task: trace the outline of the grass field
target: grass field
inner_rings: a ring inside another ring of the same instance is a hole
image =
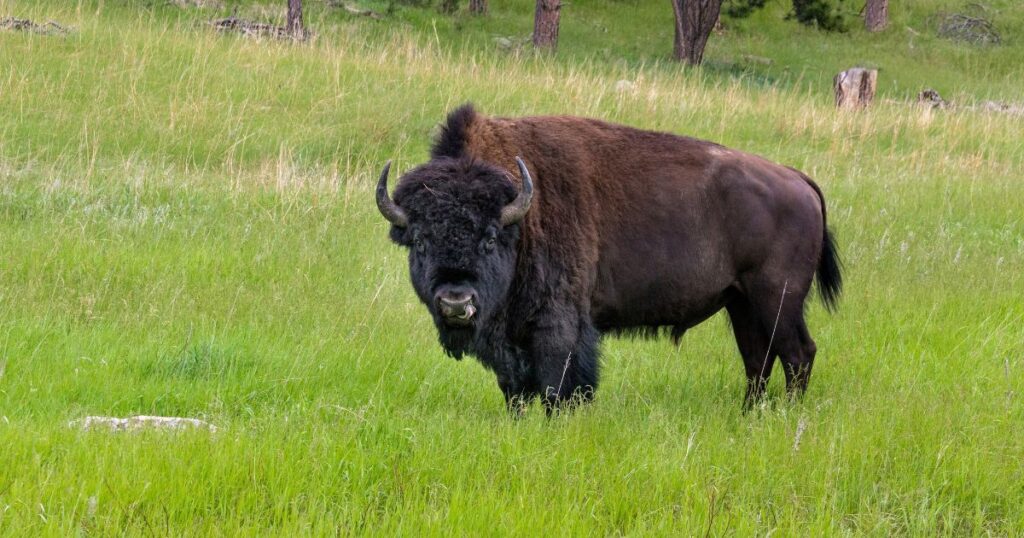
[[[1024,124],[1019,117],[968,111],[932,111],[886,101],[865,113],[836,113],[825,88],[803,83],[755,84],[726,70],[686,71],[618,49],[626,38],[610,38],[611,60],[570,43],[554,59],[476,48],[502,20],[495,15],[454,45],[434,37],[428,11],[403,11],[400,30],[311,10],[319,35],[311,44],[293,44],[220,37],[195,24],[207,15],[114,0],[79,2],[0,0],[0,14],[70,23],[76,30],[65,38],[0,32],[0,534],[15,536],[119,535],[532,534],[1020,536],[1024,530]],[[771,381],[769,404],[746,416],[739,410],[745,379],[726,320],[719,315],[688,334],[677,349],[669,341],[605,340],[603,382],[594,405],[548,420],[537,406],[523,420],[509,420],[492,375],[475,362],[446,359],[408,281],[404,252],[390,244],[372,199],[372,181],[387,158],[401,171],[425,158],[429,135],[447,110],[468,99],[493,114],[572,113],[711,139],[803,169],[822,185],[846,267],[846,290],[839,313],[829,316],[816,301],[808,312],[820,352],[809,392],[799,404],[784,401],[781,374]],[[1001,62],[1023,48],[1019,35],[1002,47],[936,58],[930,72],[956,93],[1021,100],[1022,67]],[[218,433],[83,434],[67,422],[91,414],[196,416],[218,425]],[[713,45],[711,60],[744,48],[741,36]],[[828,79],[832,66],[826,56],[809,71],[806,80]],[[806,42],[835,38],[798,30]],[[907,69],[905,85],[918,84],[920,72]],[[438,37],[457,31],[440,18]],[[617,92],[622,78],[636,85]]]

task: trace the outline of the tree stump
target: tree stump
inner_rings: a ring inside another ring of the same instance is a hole
[[[851,68],[836,75],[833,80],[835,96],[835,101],[837,108],[864,108],[868,106],[875,96],[877,83],[877,69]]]

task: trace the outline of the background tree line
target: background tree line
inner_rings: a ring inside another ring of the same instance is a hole
[[[723,11],[730,17],[743,18],[766,5],[767,0],[670,0],[674,16],[674,28],[673,59],[692,65],[699,65],[703,59],[704,50],[711,34],[718,23]],[[847,22],[840,9],[846,0],[792,0],[792,9],[788,17],[808,26],[815,26],[828,32],[846,32]],[[564,4],[561,0],[536,0],[532,44],[539,49],[553,50],[557,47],[561,10]],[[888,0],[866,0],[861,12],[867,30],[873,32],[883,30],[888,24]],[[287,0],[288,8],[286,29],[293,36],[301,39],[305,34],[302,12],[302,0]],[[470,13],[476,15],[486,15],[488,11],[487,0],[469,0],[468,8]],[[440,12],[448,14],[455,13],[459,7],[459,0],[441,0],[439,6]]]

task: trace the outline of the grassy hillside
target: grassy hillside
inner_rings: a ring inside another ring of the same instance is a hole
[[[1020,79],[1024,74],[1024,4],[1015,0],[989,0],[978,4],[1004,40],[999,46],[971,46],[937,37],[938,16],[944,13],[963,12],[975,14],[979,9],[961,0],[904,0],[891,7],[891,25],[877,35],[865,31],[858,15],[863,0],[846,0],[842,7],[851,31],[842,34],[826,33],[785,19],[793,4],[788,0],[773,0],[746,20],[723,17],[723,30],[711,36],[706,54],[705,72],[716,78],[737,78],[756,86],[776,85],[809,89],[817,95],[831,95],[831,79],[837,72],[858,65],[879,68],[879,91],[883,97],[911,98],[924,88],[934,88],[944,96],[967,100],[1024,100]],[[534,2],[529,0],[492,1],[490,16],[476,17],[467,13],[467,0],[460,1],[461,12],[446,17],[424,0],[345,0],[349,5],[372,9],[387,16],[381,21],[355,16],[319,0],[306,0],[307,23],[329,39],[339,25],[358,26],[365,40],[380,44],[401,36],[460,52],[492,54],[503,51],[495,39],[504,38],[517,45],[527,43],[532,31]],[[682,68],[670,60],[673,35],[672,10],[667,1],[611,0],[580,0],[566,3],[563,12],[558,58],[568,65],[584,61],[628,67],[640,67],[678,74]],[[162,0],[121,0],[137,7],[147,7],[162,17],[170,16],[190,20],[201,20],[234,12],[251,19],[283,22],[285,2],[254,2],[250,0],[225,0],[221,9],[181,10]]]
[[[658,60],[662,52],[636,47],[625,27],[661,12],[625,3],[573,4],[608,22],[608,59],[584,42],[598,39],[567,19],[562,52],[552,59],[488,49],[492,33],[523,34],[530,19],[525,1],[507,5],[515,27],[506,31],[500,13],[457,30],[425,10],[402,10],[396,27],[309,8],[320,37],[303,45],[220,37],[195,24],[210,14],[108,0],[103,2],[2,2],[0,13],[71,24],[76,32],[64,37],[0,33],[0,535],[470,534],[867,534],[1015,535],[1024,533],[1024,354],[1024,223],[1021,212],[1024,126],[1019,118],[989,113],[932,111],[886,102],[863,114],[837,114],[814,78],[829,79],[832,67],[816,60],[803,77],[767,87],[716,69],[683,72]],[[508,420],[492,375],[474,362],[444,358],[431,325],[407,282],[404,253],[387,242],[370,186],[383,161],[393,157],[399,172],[424,159],[430,132],[447,110],[466,99],[493,114],[571,113],[708,138],[804,169],[822,185],[847,267],[847,289],[839,314],[828,316],[816,302],[808,312],[820,355],[806,400],[784,402],[781,375],[772,380],[770,404],[749,416],[739,413],[745,379],[728,326],[720,315],[688,334],[678,349],[666,341],[605,340],[603,385],[593,406],[548,421],[537,407],[521,421]],[[965,51],[937,41],[933,70],[954,91],[1013,98],[1014,69],[997,59],[1015,47]],[[66,423],[89,414],[197,415],[220,426],[219,433],[113,435],[78,432]],[[755,35],[756,19],[736,25],[736,41],[715,40],[711,59],[726,62],[733,53],[780,51],[774,70],[815,56]],[[912,70],[896,67],[882,72],[911,81],[883,87],[892,96],[919,82]],[[879,45],[880,54],[904,67],[918,61]],[[821,35],[794,27],[795,38],[823,44]],[[905,41],[897,25],[881,40]],[[864,44],[871,38],[855,33],[842,39]]]
[[[856,12],[864,2],[847,0],[844,11],[850,23],[850,33],[830,34],[785,19],[793,3],[775,0],[746,20],[723,18],[723,31],[711,36],[706,54],[706,68],[713,76],[743,79],[751,84],[809,88],[817,94],[830,94],[833,75],[856,64],[879,68],[879,90],[884,97],[910,98],[925,87],[932,87],[947,97],[1024,100],[1020,81],[1024,71],[1024,4],[1013,0],[997,0],[984,3],[1006,41],[998,47],[973,47],[937,38],[935,17],[940,13],[964,11],[964,2],[945,0],[908,0],[893,4],[890,28],[879,34],[866,33]],[[678,73],[680,68],[670,61],[673,33],[672,12],[669,2],[585,0],[570,2],[563,10],[559,55],[570,63],[584,59],[635,66],[658,64],[665,71]],[[462,13],[455,17],[442,17],[435,10],[407,8],[396,11],[394,19],[409,22],[411,31],[466,50],[495,49],[494,36],[530,37],[535,2],[515,0],[494,3],[492,16],[481,18]],[[331,21],[345,21],[349,16],[329,10],[322,16]],[[365,0],[362,4],[385,10],[389,3]],[[375,25],[394,32],[394,24],[382,22]]]

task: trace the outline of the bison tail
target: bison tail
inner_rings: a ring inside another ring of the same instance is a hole
[[[842,289],[842,262],[837,249],[833,235],[827,224],[827,214],[824,196],[817,184],[809,177],[798,170],[792,169],[799,174],[816,193],[821,204],[823,231],[823,241],[821,254],[816,272],[816,276],[819,294],[827,310],[834,312],[837,308],[838,302]]]
[[[832,313],[836,310],[839,297],[841,295],[842,287],[841,261],[838,254],[832,232],[825,226],[824,230],[823,247],[816,274],[818,287],[820,296],[826,308]]]

